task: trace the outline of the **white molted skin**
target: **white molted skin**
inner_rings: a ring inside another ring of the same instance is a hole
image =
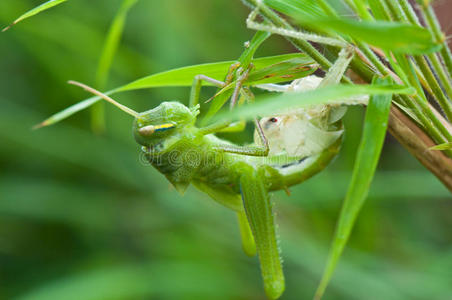
[[[342,134],[344,130],[334,130],[331,125],[341,119],[346,110],[345,106],[339,104],[337,105],[317,105],[306,108],[292,109],[290,112],[262,118],[259,122],[269,143],[269,156],[284,154],[293,157],[304,157],[313,155],[319,153],[333,144]],[[287,92],[301,92],[318,88],[323,78],[313,75],[295,80],[290,84],[279,86],[278,90],[283,90]],[[360,96],[343,102],[348,105],[367,104],[368,96]],[[255,143],[259,144],[260,140],[256,131],[254,137]]]

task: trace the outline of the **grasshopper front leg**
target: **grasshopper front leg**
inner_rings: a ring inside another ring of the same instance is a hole
[[[199,104],[200,93],[203,81],[208,82],[219,88],[223,88],[228,85],[232,82],[235,70],[239,67],[239,63],[235,63],[230,66],[225,82],[221,81],[215,79],[201,74],[194,77],[191,90],[190,92],[189,107],[192,108]],[[246,123],[245,121],[239,121],[234,123],[226,122],[216,123],[201,129],[203,134],[208,134],[220,132],[234,132],[243,131],[245,127]],[[238,90],[240,90],[243,83],[242,81],[239,81],[234,91],[232,99],[234,99],[234,97],[238,97]]]
[[[226,145],[220,145],[214,146],[214,149],[226,152],[244,155],[253,156],[268,156],[269,150],[269,146],[268,141],[266,137],[258,120],[256,118],[254,121],[262,146],[256,145],[258,146],[248,146]]]
[[[267,147],[257,146],[246,146],[226,145],[218,145],[213,147],[215,148],[213,149],[225,152],[238,154],[250,156],[267,156],[269,152],[269,149],[267,145]]]
[[[199,101],[200,93],[202,85],[202,81],[205,81],[210,83],[220,88],[224,87],[225,83],[223,82],[207,76],[200,74],[201,75],[196,75],[193,80],[192,87],[190,92],[189,107],[191,108],[197,105],[198,105]]]
[[[189,107],[195,107],[199,102],[200,92],[202,85],[203,81],[210,83],[219,88],[223,88],[229,85],[233,81],[234,77],[234,73],[236,69],[240,69],[240,63],[235,63],[230,66],[228,71],[224,82],[201,74],[195,76],[193,80],[192,87],[190,93]],[[238,97],[238,95],[243,83],[246,79],[249,73],[250,69],[246,69],[239,77],[235,86],[231,102],[231,107],[233,107]]]
[[[269,194],[265,187],[262,174],[250,166],[244,164],[240,181],[241,193],[244,207],[256,245],[261,267],[265,291],[268,297],[272,299],[278,299],[285,289],[285,282],[280,258],[278,248],[271,202],[270,203]]]

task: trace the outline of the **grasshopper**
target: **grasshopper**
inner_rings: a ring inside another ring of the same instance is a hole
[[[252,73],[252,64],[244,58],[240,64],[232,64],[224,82],[202,75],[194,76],[188,107],[178,102],[164,102],[153,109],[139,113],[117,102],[108,96],[86,85],[73,81],[69,82],[77,85],[107,101],[134,117],[133,126],[133,135],[149,163],[165,176],[180,194],[191,184],[220,204],[234,211],[237,216],[244,252],[250,256],[258,255],[265,291],[269,298],[278,299],[284,291],[285,283],[277,240],[270,192],[280,190],[288,192],[288,188],[304,181],[324,169],[339,152],[343,131],[341,119],[347,109],[340,105],[320,105],[288,112],[281,112],[255,120],[254,144],[243,146],[233,144],[214,135],[219,132],[231,132],[243,130],[243,123],[232,123],[227,120],[200,127],[196,123],[200,111],[199,98],[203,80],[221,89],[216,94],[206,118],[216,113],[230,96],[231,109],[243,99],[251,101],[253,97],[249,86],[271,91],[291,93],[338,83],[344,74],[354,54],[354,49],[343,41],[317,41],[341,47],[338,58],[323,79],[313,75],[295,80],[289,85],[277,85],[291,77],[299,78],[303,72],[312,73],[302,65],[298,68],[283,64]],[[247,20],[248,27],[268,33],[260,36],[262,41],[271,34],[293,35],[301,39],[311,39],[302,33],[282,31],[276,27],[253,22],[264,3],[259,3]],[[367,100],[360,98],[353,103],[348,98],[346,103],[359,104]],[[262,83],[262,78],[269,78],[267,82]],[[272,78],[276,73],[279,79]],[[249,54],[256,50],[249,49]]]
[[[83,84],[72,81],[70,83],[77,85],[113,104],[134,117],[133,126],[133,134],[136,141],[142,148],[143,153],[152,166],[165,176],[172,185],[182,194],[190,183],[219,203],[236,212],[245,253],[250,256],[258,254],[266,295],[272,299],[278,299],[284,290],[285,284],[275,230],[274,216],[269,192],[279,190],[288,190],[289,187],[300,183],[322,170],[338,153],[341,143],[342,127],[341,118],[344,112],[343,107],[327,106],[314,107],[303,111],[255,120],[256,128],[256,143],[245,146],[235,145],[214,135],[221,131],[233,131],[235,125],[225,121],[216,123],[203,127],[197,127],[196,122],[199,111],[199,94],[201,81],[208,81],[220,87],[226,87],[226,83],[200,75],[195,77],[188,107],[178,102],[164,102],[153,109],[139,113],[117,102],[108,96]],[[297,136],[297,132],[291,132],[293,138],[309,146],[316,137],[312,132],[323,132],[327,137],[328,141],[315,148],[290,151],[288,143],[281,149],[275,151],[275,144],[279,142],[282,134],[295,129],[287,125],[279,128],[279,134],[266,136],[271,130],[272,118],[298,117],[305,114],[311,115],[310,126],[302,137]],[[341,51],[338,59],[328,74],[319,82],[319,86],[337,83],[346,69],[353,55],[349,48]],[[290,86],[263,84],[260,88],[273,90],[277,89],[288,92],[292,89],[296,89],[300,82],[295,82]],[[242,89],[242,85],[237,85],[236,90]],[[241,92],[234,90],[233,95]]]

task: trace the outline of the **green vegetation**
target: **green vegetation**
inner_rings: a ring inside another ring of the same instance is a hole
[[[319,299],[331,278],[324,299],[446,299],[452,292],[450,245],[450,193],[438,179],[448,187],[447,164],[440,170],[428,166],[436,178],[393,138],[387,138],[373,179],[386,129],[390,94],[395,93],[389,127],[395,110],[407,113],[407,127],[423,129],[429,141],[413,149],[413,141],[391,129],[398,140],[416,156],[429,155],[450,164],[452,135],[450,130],[452,89],[450,82],[452,59],[429,2],[421,3],[421,11],[428,28],[422,28],[408,1],[378,0],[317,1],[267,0],[254,12],[266,18],[259,25],[288,30],[296,25],[316,33],[317,42],[330,44],[318,51],[300,35],[286,37],[292,45],[279,37],[263,32],[255,34],[245,27],[248,9],[236,1],[195,1],[176,0],[154,1],[49,1],[31,10],[36,2],[3,0],[0,4],[0,21],[4,28],[14,20],[14,25],[0,35],[0,97],[2,105],[0,112],[0,221],[1,299],[248,299],[264,297],[257,259],[250,259],[243,255],[234,214],[223,209],[191,187],[183,198],[168,185],[164,178],[145,162],[131,136],[131,118],[108,106],[96,106],[91,115],[82,113],[55,126],[31,132],[32,125],[46,126],[62,120],[100,100],[94,97],[70,106],[87,95],[65,83],[72,78],[104,90],[137,112],[153,108],[163,101],[177,99],[187,105],[193,77],[200,73],[222,80],[237,57],[244,67],[253,62],[255,68],[245,85],[282,82],[295,63],[305,67],[290,74],[292,79],[308,75],[318,67],[326,71],[335,60],[339,48],[351,43],[358,49],[350,68],[370,85],[345,85],[323,88],[304,94],[309,103],[324,103],[363,93],[375,94],[363,122],[364,107],[352,107],[344,118],[346,131],[344,144],[338,158],[320,174],[300,185],[291,187],[291,197],[279,192],[273,196],[286,280],[286,291],[281,299],[311,299],[316,291]],[[291,95],[258,96],[256,104],[218,113],[232,93],[235,81],[222,90],[202,89],[202,100],[217,94],[205,116],[210,120],[237,117],[247,118],[293,105],[300,100]],[[249,127],[244,133],[225,133],[221,136],[238,144],[250,142],[253,128]],[[337,220],[341,215],[322,284],[318,287]],[[397,83],[385,86],[369,84],[373,77],[390,77]],[[426,99],[444,112],[445,117],[440,117]],[[388,60],[383,64],[378,58],[373,47],[381,48],[377,53]],[[358,15],[364,22],[338,16]],[[288,15],[291,25],[273,10]],[[253,8],[259,1],[245,0]],[[349,237],[343,256],[335,266]],[[249,40],[252,44],[244,49],[243,43]],[[63,110],[42,123],[46,117]],[[343,77],[344,85],[352,81]]]

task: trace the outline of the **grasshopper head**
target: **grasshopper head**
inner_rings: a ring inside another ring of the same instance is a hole
[[[155,151],[157,147],[165,147],[166,142],[172,137],[176,137],[188,126],[193,126],[199,113],[199,105],[190,109],[178,102],[164,102],[155,108],[142,113],[137,112],[117,102],[109,96],[86,85],[75,81],[69,81],[69,83],[81,87],[116,106],[123,111],[135,117],[133,128],[134,137],[138,143]]]
[[[193,125],[199,112],[197,107],[190,109],[178,102],[163,102],[155,108],[138,114],[133,125],[133,131],[135,139],[138,143],[146,147],[154,148],[155,146],[160,145],[169,138],[178,134],[185,128]]]

